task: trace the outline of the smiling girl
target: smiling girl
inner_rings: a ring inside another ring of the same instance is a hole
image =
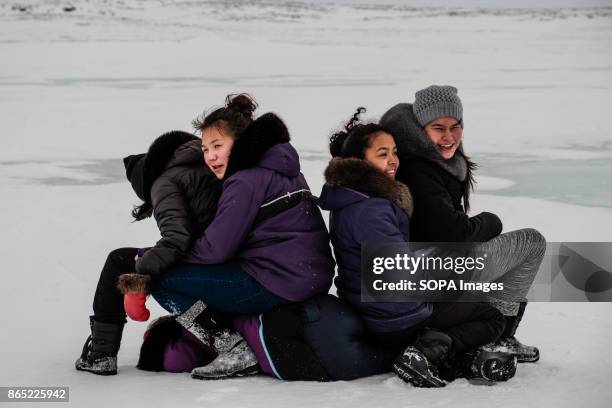
[[[383,115],[381,122],[395,137],[398,144],[399,156],[403,164],[397,176],[398,180],[410,186],[414,201],[414,213],[411,220],[410,231],[412,240],[419,242],[463,242],[482,243],[475,246],[480,252],[491,254],[487,275],[478,277],[484,281],[504,280],[504,299],[491,299],[492,303],[506,316],[506,327],[500,340],[488,348],[492,350],[508,350],[517,356],[519,362],[536,362],[539,358],[539,351],[536,347],[523,345],[514,336],[525,309],[526,301],[519,302],[515,299],[524,299],[533,281],[544,256],[546,240],[538,231],[528,228],[502,234],[502,223],[498,216],[489,212],[482,212],[474,216],[469,216],[470,196],[474,184],[473,171],[476,166],[463,151],[462,143],[464,131],[463,106],[455,87],[433,85],[416,92],[414,104],[404,103],[397,104]]]
[[[288,130],[278,115],[267,113],[254,120],[253,115],[257,105],[251,97],[245,94],[227,96],[226,105],[194,120],[195,129],[202,134],[202,150],[205,162],[218,179],[223,181],[223,189],[214,219],[201,236],[196,240],[184,266],[178,267],[158,281],[152,294],[166,310],[177,313],[184,312],[200,299],[216,311],[232,314],[259,314],[280,305],[304,300],[319,293],[327,293],[334,273],[334,262],[329,248],[328,233],[319,210],[312,201],[308,185],[301,172],[298,154],[291,144]]]
[[[361,316],[367,329],[376,342],[400,355],[393,364],[394,371],[404,380],[421,387],[441,387],[459,375],[483,378],[493,381],[503,381],[513,377],[516,362],[506,354],[468,354],[478,347],[497,339],[503,328],[503,316],[487,303],[435,303],[410,301],[400,302],[362,302],[361,257],[362,245],[366,243],[404,243],[410,240],[409,224],[412,213],[412,198],[407,186],[395,180],[396,173],[401,167],[394,138],[387,129],[377,123],[359,124],[359,116],[365,109],[360,107],[343,130],[335,133],[330,139],[330,152],[334,157],[325,171],[326,181],[318,204],[330,213],[330,234],[338,265],[338,276],[335,281],[339,297],[349,303]],[[496,370],[489,370],[491,364],[495,364]]]

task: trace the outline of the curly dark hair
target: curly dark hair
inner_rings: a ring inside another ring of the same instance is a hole
[[[330,136],[329,143],[329,147],[332,157],[341,157],[346,158],[351,157],[364,159],[365,155],[365,149],[370,147],[372,136],[379,132],[391,133],[385,128],[377,123],[360,123],[360,115],[367,111],[365,107],[358,107],[356,111],[348,122],[344,126],[343,130],[336,132]]]

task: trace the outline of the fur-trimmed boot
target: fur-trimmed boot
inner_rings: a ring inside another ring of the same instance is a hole
[[[460,374],[469,380],[483,381],[485,383],[501,382],[506,381],[514,377],[517,367],[517,357],[509,353],[485,351],[480,349],[465,354],[459,357],[457,363]]]
[[[192,372],[192,377],[199,379],[216,379],[255,374],[259,372],[257,359],[242,336],[233,329],[230,322],[226,321],[222,316],[209,309],[202,301],[198,301],[189,309],[176,319],[180,324],[204,344],[209,346],[217,352],[218,356],[208,365],[196,368]]]
[[[447,357],[451,354],[452,340],[446,333],[430,330],[421,334],[413,345],[406,348],[402,354],[395,360],[392,367],[394,372],[405,381],[417,387],[443,387],[449,383],[449,380],[442,377],[440,373],[440,369],[446,362]]]
[[[75,368],[80,371],[86,371],[100,375],[113,375],[117,374],[117,355],[120,345],[122,334],[124,324],[117,324],[105,323],[97,321],[91,315],[90,320],[91,334],[87,339],[83,347],[82,353],[75,363]]]
[[[516,331],[523,317],[527,303],[523,301],[516,316],[506,316],[506,327],[499,340],[481,347],[482,350],[493,352],[499,352],[508,353],[516,356],[519,363],[532,362],[537,362],[541,356],[538,348],[534,346],[523,345],[515,336]]]

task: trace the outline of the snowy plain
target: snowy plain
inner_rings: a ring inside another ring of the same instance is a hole
[[[506,231],[524,227],[538,228],[549,241],[612,241],[612,116],[612,3],[564,1],[565,8],[521,8],[483,7],[484,1],[469,1],[467,8],[425,7],[424,2],[340,1],[336,4],[319,2],[80,0],[70,1],[0,1],[0,179],[2,195],[0,206],[2,283],[0,287],[0,386],[70,386],[70,406],[267,407],[295,406],[348,407],[394,406],[607,407],[612,399],[612,303],[532,303],[518,333],[521,341],[539,346],[543,357],[537,364],[521,365],[514,380],[490,387],[475,386],[462,379],[440,390],[414,389],[391,374],[339,383],[285,383],[264,377],[208,382],[192,380],[188,375],[143,373],[134,368],[145,324],[128,323],[119,357],[119,376],[104,378],[74,371],[73,365],[87,334],[93,291],[107,252],[120,246],[149,246],[159,235],[153,222],[131,223],[129,211],[137,201],[123,175],[121,156],[143,151],[154,138],[168,129],[189,129],[191,119],[232,92],[250,92],[260,103],[260,112],[275,111],[286,120],[302,159],[303,170],[314,192],[321,191],[322,173],[327,161],[326,137],[360,105],[368,107],[368,115],[375,119],[396,102],[412,101],[415,91],[432,83],[457,85],[464,103],[466,152],[483,165],[478,174],[473,213],[486,209],[500,215]],[[151,302],[154,317],[163,311]],[[579,169],[568,179],[565,168]]]

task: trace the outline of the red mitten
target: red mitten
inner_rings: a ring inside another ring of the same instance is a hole
[[[147,294],[140,292],[131,292],[124,295],[124,308],[126,313],[132,320],[139,321],[147,321],[150,316],[150,311],[146,307],[145,302],[146,304]]]

